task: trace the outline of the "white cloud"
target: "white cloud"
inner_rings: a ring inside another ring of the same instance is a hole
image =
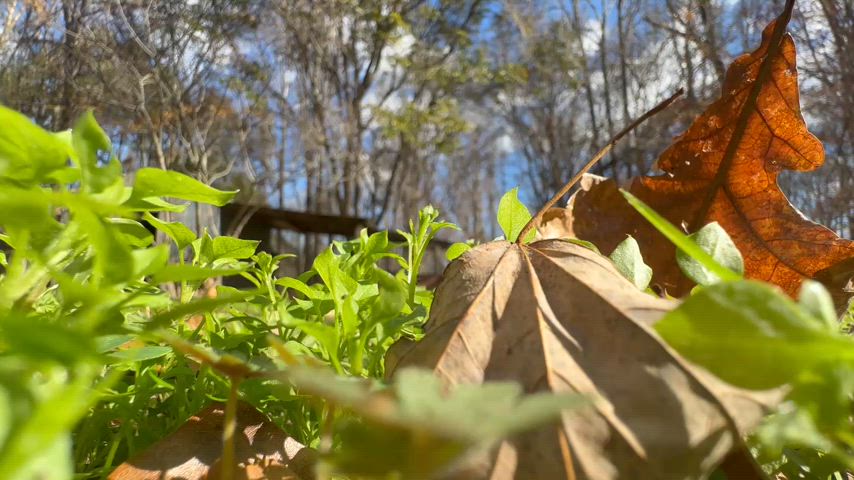
[[[364,119],[369,119],[372,108],[379,107],[394,111],[399,109],[407,100],[404,91],[398,91],[386,97],[385,94],[399,75],[403,74],[403,68],[399,66],[397,60],[410,54],[416,42],[415,37],[407,32],[401,32],[384,50],[375,74],[373,85],[366,94],[362,103],[363,109],[362,114]]]
[[[512,153],[518,148],[514,139],[510,135],[505,133],[498,137],[495,144],[496,150],[498,153],[504,155]]]
[[[599,44],[602,33],[601,23],[596,19],[590,17],[584,24],[582,39],[583,46],[587,55],[591,55],[599,51]]]

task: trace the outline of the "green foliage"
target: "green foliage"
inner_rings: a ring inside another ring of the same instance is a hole
[[[458,230],[457,225],[439,220],[439,211],[429,205],[420,211],[417,225],[410,219],[410,232],[397,231],[407,240],[407,259],[397,258],[406,275],[407,291],[407,301],[410,307],[415,309],[418,304],[424,309],[428,309],[432,296],[428,298],[422,295],[420,298],[416,295],[418,274],[429,243],[439,231],[446,229]]]
[[[624,276],[637,287],[642,290],[647,288],[652,278],[652,269],[644,263],[637,241],[633,237],[629,236],[620,243],[611,254],[610,258],[623,276]]]
[[[740,275],[744,273],[744,265],[742,256],[732,240],[724,229],[716,221],[706,225],[696,232],[687,237],[692,240],[718,264]],[[681,270],[692,280],[699,285],[710,285],[720,281],[720,277],[714,273],[700,262],[679,248],[676,254],[676,260]]]
[[[467,454],[482,451],[502,438],[552,420],[559,411],[584,403],[577,397],[545,395],[523,396],[517,384],[484,384],[443,392],[431,373],[400,371],[394,385],[385,385],[383,360],[388,347],[402,336],[418,339],[432,303],[432,293],[418,286],[418,275],[430,242],[442,229],[456,229],[429,206],[402,232],[406,245],[390,243],[387,232],[361,232],[358,238],[334,243],[315,258],[311,269],[295,278],[277,276],[278,265],[291,256],[257,252],[257,242],[195,233],[180,224],[160,221],[155,212],[182,209],[166,198],[222,204],[234,196],[179,174],[152,169],[140,171],[128,187],[107,137],[89,112],[69,132],[50,134],[15,112],[0,108],[0,230],[0,239],[7,247],[0,260],[0,479],[101,478],[126,458],[164,437],[211,400],[224,400],[236,384],[240,395],[305,445],[321,448],[324,468],[337,474],[386,478],[430,478],[445,473]],[[763,462],[774,472],[825,476],[854,467],[854,428],[849,418],[854,387],[854,342],[837,322],[829,294],[817,283],[805,282],[797,304],[768,285],[740,279],[741,260],[724,231],[711,224],[688,238],[628,193],[628,200],[682,250],[678,262],[702,286],[654,326],[662,337],[684,356],[734,385],[756,389],[787,387],[787,402],[752,437]],[[615,266],[640,288],[646,288],[651,274],[631,236],[612,255]],[[503,197],[497,213],[506,238],[512,242],[531,217],[513,189]],[[170,246],[157,244],[141,221],[147,221],[174,244],[178,258],[170,260]],[[239,275],[252,285],[244,290],[215,285],[217,277]],[[448,250],[448,259],[462,255],[471,245],[458,243]],[[380,267],[389,261],[401,267],[395,274]]]
[[[239,384],[239,394],[303,444],[320,447],[321,427],[334,417],[333,448],[323,450],[328,463],[341,473],[411,471],[434,475],[471,449],[553,418],[559,410],[578,401],[559,397],[522,397],[517,386],[492,385],[464,388],[445,400],[429,374],[405,373],[390,391],[376,380],[384,376],[383,358],[388,347],[403,335],[418,338],[432,302],[432,293],[418,286],[418,275],[429,244],[439,231],[456,227],[440,220],[438,210],[426,206],[404,235],[406,245],[392,244],[385,231],[333,244],[315,259],[311,270],[295,278],[279,277],[276,270],[289,256],[256,252],[257,242],[228,237],[198,236],[182,224],[160,221],[155,212],[184,209],[166,198],[223,205],[237,192],[223,192],[176,172],[153,169],[138,170],[132,186],[127,186],[118,161],[110,155],[110,142],[90,112],[83,115],[70,132],[52,135],[17,113],[0,107],[0,240],[9,247],[0,260],[0,479],[102,478],[123,460],[164,437],[210,401],[226,399],[233,384]],[[361,403],[378,392],[383,390],[392,423],[366,429],[378,418]],[[253,286],[245,291],[216,285],[218,277],[238,274]],[[169,245],[160,245],[141,223],[144,219],[176,246],[177,260],[171,262]],[[401,458],[375,457],[396,438],[409,439],[397,445]],[[375,453],[356,464],[346,458],[352,450]],[[379,262],[390,259],[401,267],[396,274],[382,269]],[[347,385],[373,385],[347,398]],[[429,455],[437,455],[435,464],[422,462]]]
[[[383,136],[390,139],[400,138],[408,147],[417,151],[432,150],[444,154],[450,154],[458,145],[459,137],[470,128],[464,119],[459,107],[458,102],[452,99],[444,98],[423,106],[414,103],[407,103],[400,108],[383,108],[375,107],[373,112],[379,125],[381,125]],[[425,134],[431,131],[432,135]],[[435,75],[435,71],[430,74]]]
[[[151,320],[176,303],[157,286],[161,282],[209,277],[211,272],[176,271],[168,262],[168,248],[152,245],[153,236],[140,224],[132,206],[135,197],[161,201],[156,191],[141,192],[125,186],[118,160],[99,161],[99,153],[110,153],[110,142],[91,114],[85,113],[70,132],[55,135],[44,131],[22,116],[2,108],[4,128],[0,133],[3,194],[0,199],[6,213],[0,219],[4,242],[12,248],[0,281],[0,393],[14,413],[3,425],[0,445],[0,478],[69,478],[72,471],[91,472],[108,468],[117,455],[127,455],[145,431],[137,421],[152,413],[148,405],[158,398],[155,390],[146,391],[147,369],[159,360],[158,371],[169,374],[169,362],[175,362],[168,347],[151,344],[140,334],[157,324]],[[98,419],[104,410],[124,409],[126,423],[117,428],[108,426],[116,417]],[[192,394],[197,381],[187,377],[183,392]],[[205,186],[212,202],[225,195]],[[189,196],[166,189],[161,192],[180,197]],[[78,424],[72,451],[71,430]],[[181,186],[199,187],[192,182],[181,181]],[[165,433],[165,427],[151,431]],[[178,413],[185,418],[191,411]]]
[[[798,303],[814,317],[824,322],[831,330],[839,330],[839,323],[832,298],[827,290],[822,284],[812,280],[805,280],[802,284],[798,299]]]
[[[49,133],[35,125],[21,114],[0,105],[0,123],[3,127],[4,133],[0,138],[0,176],[5,180],[26,185],[38,184],[67,165],[67,161],[70,154],[71,148],[67,135]]]
[[[459,257],[466,252],[471,250],[472,246],[468,243],[458,242],[451,245],[446,252],[446,256],[447,260],[452,261]]]
[[[136,171],[133,191],[135,198],[142,200],[152,197],[169,197],[221,206],[226,204],[236,195],[236,191],[226,192],[217,190],[183,174],[177,172],[152,168],[144,168]]]
[[[403,478],[430,478],[445,471],[466,453],[487,448],[508,436],[552,421],[561,410],[582,406],[588,402],[578,395],[539,394],[524,396],[519,385],[511,382],[494,382],[483,386],[461,385],[446,395],[437,378],[431,372],[415,369],[404,369],[397,374],[395,384],[388,389],[374,382],[356,381],[312,368],[296,367],[282,373],[302,390],[323,397],[342,409],[355,413],[357,417],[338,417],[343,446],[330,457],[330,466],[338,473],[387,479],[391,474]]]
[[[497,218],[499,226],[503,229],[505,239],[511,243],[516,241],[521,231],[531,218],[531,215],[527,208],[518,198],[518,186],[504,194],[500,200],[498,208]],[[530,242],[536,236],[536,231],[532,229],[524,240],[524,243]]]
[[[655,328],[667,342],[685,356],[728,382],[747,388],[762,389],[787,386],[791,389],[784,410],[769,418],[756,435],[766,460],[784,455],[790,467],[810,469],[811,462],[798,464],[799,457],[793,449],[812,449],[819,452],[825,466],[834,461],[837,469],[854,467],[854,457],[849,453],[854,445],[854,427],[848,419],[854,387],[854,339],[840,332],[837,324],[815,316],[815,293],[804,293],[805,303],[796,304],[771,287],[757,282],[742,281],[716,284],[700,290],[656,324]],[[819,287],[814,284],[805,288],[812,291]]]
[[[623,192],[629,203],[678,247],[677,260],[684,273],[701,285],[684,302],[664,316],[655,326],[657,333],[681,354],[729,383],[749,389],[788,389],[787,400],[779,411],[768,417],[751,439],[767,473],[782,474],[787,478],[843,478],[843,472],[854,469],[854,425],[850,418],[854,393],[854,339],[849,335],[846,317],[838,321],[830,294],[819,282],[804,280],[797,304],[781,293],[777,287],[758,282],[738,279],[743,271],[743,258],[724,230],[716,222],[687,237],[631,194]]]
[[[741,275],[720,264],[716,259],[690,238],[682,233],[678,229],[640,200],[627,191],[620,190],[629,203],[633,207],[680,250],[699,265],[715,276],[725,281],[732,281],[740,279]]]
[[[854,340],[839,334],[835,328],[829,328],[825,322],[814,317],[805,309],[782,295],[772,287],[753,281],[716,284],[700,290],[656,324],[656,329],[663,338],[688,358],[704,366],[721,378],[736,385],[758,389],[770,388],[795,381],[803,374],[812,372],[826,363],[854,362]]]

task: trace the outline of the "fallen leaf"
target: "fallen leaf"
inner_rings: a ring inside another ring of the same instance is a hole
[[[554,207],[547,210],[544,214],[539,226],[536,230],[535,240],[570,238],[577,237],[573,229],[573,219],[568,209]],[[592,175],[587,175],[581,179],[583,183],[585,178],[596,178]]]
[[[389,373],[406,366],[430,367],[448,385],[506,380],[518,381],[527,393],[547,391],[585,394],[595,399],[592,407],[562,414],[560,422],[504,442],[480,470],[468,471],[465,478],[518,479],[696,478],[709,473],[734,446],[740,445],[740,434],[751,429],[779,396],[779,392],[750,392],[732,387],[683,359],[652,331],[651,325],[676,304],[641,292],[617,271],[610,260],[582,246],[563,240],[543,240],[525,246],[498,241],[478,246],[451,264],[438,288],[423,340],[417,343],[402,341],[393,347],[385,363]]]
[[[785,29],[792,11],[788,10],[765,29],[758,49],[735,60],[728,70],[721,96],[659,157],[658,166],[666,175],[636,178],[628,190],[673,223],[692,233],[715,220],[728,232],[744,257],[746,277],[776,283],[794,297],[804,278],[813,278],[847,260],[850,268],[832,272],[838,277],[836,283],[826,285],[834,293],[839,308],[843,301],[840,290],[854,272],[849,262],[854,256],[854,242],[841,238],[829,229],[808,220],[792,206],[778,186],[777,177],[783,169],[802,172],[816,169],[824,163],[824,151],[820,141],[807,130],[800,110],[794,41]],[[603,252],[610,252],[628,233],[638,239],[644,256],[655,272],[654,281],[676,296],[686,293],[693,284],[679,272],[674,261],[674,247],[626,204],[611,181],[597,182],[591,178],[571,200],[571,229],[580,238],[594,242]]]
[[[219,459],[222,448],[222,433],[224,418],[224,404],[214,404],[192,417],[176,431],[116,468],[109,476],[109,480],[196,480],[219,478]],[[233,478],[237,480],[263,478],[282,480],[310,480],[314,478],[315,452],[296,441],[268,420],[249,404],[239,403],[237,413],[237,437],[235,442],[237,469]]]

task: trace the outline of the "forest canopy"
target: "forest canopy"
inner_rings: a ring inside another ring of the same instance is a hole
[[[540,205],[617,130],[681,86],[687,93],[677,106],[635,131],[593,171],[620,180],[651,172],[655,158],[720,91],[727,64],[757,43],[766,21],[782,9],[782,1],[734,0],[579,0],[524,2],[483,0],[327,1],[201,0],[182,2],[83,0],[9,0],[0,7],[0,101],[53,130],[65,129],[87,108],[93,108],[122,155],[126,168],[160,167],[181,170],[211,185],[240,188],[244,198],[275,207],[367,218],[388,228],[399,228],[427,202],[436,205],[471,238],[492,239],[501,233],[489,212],[503,192],[518,185],[528,205]],[[845,0],[801,1],[788,27],[797,43],[802,107],[810,128],[824,144],[829,156],[817,173],[782,176],[783,190],[807,216],[848,237],[852,235],[854,139],[854,62],[852,55],[854,12]]]

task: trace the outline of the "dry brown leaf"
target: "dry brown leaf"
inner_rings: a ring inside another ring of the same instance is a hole
[[[740,57],[730,66],[722,88],[722,94],[658,160],[658,165],[667,175],[637,178],[630,186],[630,191],[672,222],[692,232],[713,221],[720,222],[744,255],[746,276],[777,284],[790,294],[796,294],[803,278],[810,278],[854,257],[854,242],[842,239],[829,229],[808,220],[791,205],[777,185],[777,177],[782,170],[807,171],[816,169],[825,161],[822,144],[807,129],[800,111],[794,41],[784,30],[792,12],[788,10],[764,30],[760,48]],[[674,247],[628,206],[612,182],[603,182],[579,193],[572,200],[573,230],[580,238],[594,242],[604,252],[610,252],[628,233],[635,236],[648,263],[655,272],[654,281],[676,295],[686,293],[692,284],[678,271],[674,261]],[[841,303],[841,289],[854,270],[849,268],[844,279],[828,285]]]
[[[219,478],[219,459],[222,448],[222,433],[224,418],[224,404],[214,404],[192,417],[174,433],[163,439],[118,467],[109,476],[109,480],[197,480]],[[248,480],[260,478],[275,480],[310,480],[314,478],[315,453],[292,438],[264,417],[251,404],[239,403],[237,413],[237,437],[235,442],[237,469],[233,478],[237,480]]]
[[[577,238],[573,228],[573,219],[569,210],[565,208],[553,208],[548,209],[544,214],[540,223],[536,230],[535,240],[569,238]],[[583,183],[590,174],[583,176],[581,182]]]
[[[751,429],[780,394],[748,392],[727,385],[699,368],[688,364],[656,335],[650,326],[675,303],[646,295],[622,277],[607,258],[579,245],[560,240],[545,240],[526,245],[492,242],[470,250],[449,266],[437,291],[425,337],[418,343],[403,342],[393,347],[386,361],[388,371],[404,366],[430,367],[448,385],[482,382],[486,380],[511,380],[519,382],[526,391],[580,392],[597,398],[593,408],[563,414],[559,425],[553,425],[504,443],[488,467],[466,478],[533,479],[693,478],[709,472],[739,440],[737,432]]]

